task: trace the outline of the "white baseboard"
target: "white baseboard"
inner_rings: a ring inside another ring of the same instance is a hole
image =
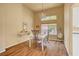
[[[3,49],[0,49],[0,53],[5,52],[7,50]]]

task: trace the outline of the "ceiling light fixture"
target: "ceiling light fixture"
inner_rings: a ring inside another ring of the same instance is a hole
[[[45,14],[44,7],[44,3],[42,3],[42,14],[41,12],[42,17],[43,17],[47,16]]]

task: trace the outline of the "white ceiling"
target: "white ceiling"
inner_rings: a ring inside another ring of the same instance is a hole
[[[44,10],[45,9],[52,8],[58,6],[63,5],[63,3],[42,3],[44,4],[40,3],[28,3],[24,4],[26,6],[30,9],[34,11],[41,11],[43,9]]]

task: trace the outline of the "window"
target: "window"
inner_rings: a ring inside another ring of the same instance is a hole
[[[41,21],[52,20],[56,20],[57,18],[57,16],[55,15],[51,16],[45,16],[41,17]]]

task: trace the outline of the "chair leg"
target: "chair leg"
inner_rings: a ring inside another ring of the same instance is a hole
[[[42,51],[44,51],[43,39],[42,38],[41,48],[42,46]]]

